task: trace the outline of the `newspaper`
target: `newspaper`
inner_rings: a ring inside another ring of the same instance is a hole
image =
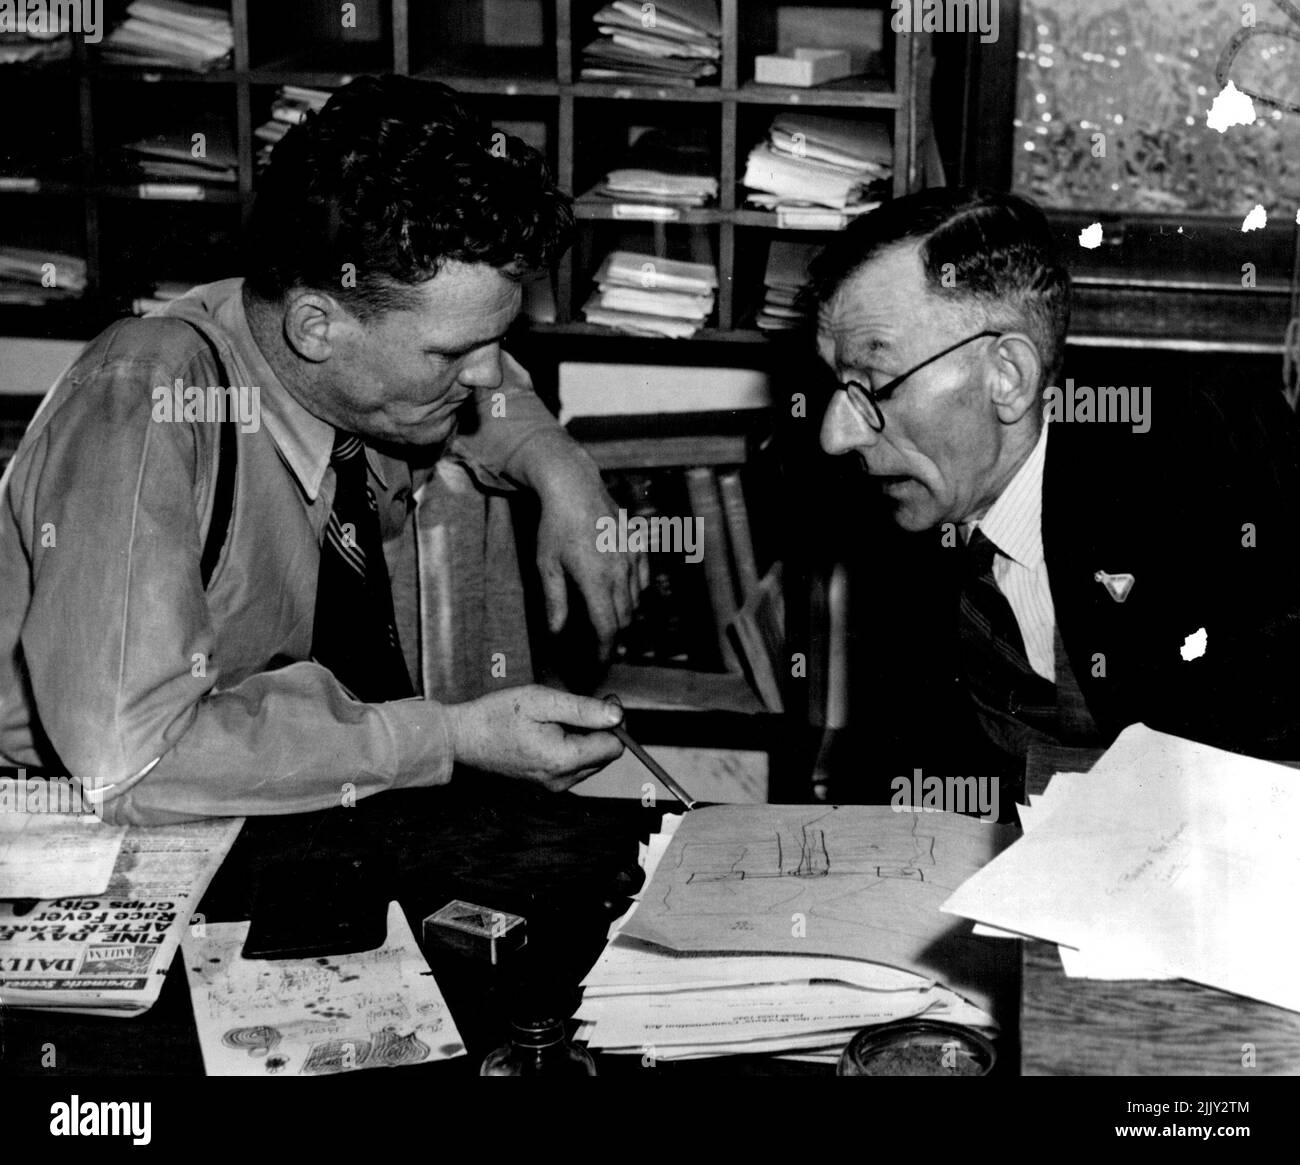
[[[81,895],[24,903],[0,900],[0,1005],[11,1007],[113,1016],[135,1016],[147,1010],[157,999],[184,929],[190,925],[194,910],[242,826],[243,817],[160,827],[129,827],[105,894]]]

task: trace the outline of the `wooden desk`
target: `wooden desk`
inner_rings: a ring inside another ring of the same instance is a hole
[[[454,782],[449,788],[388,793],[361,802],[354,809],[249,820],[199,907],[208,922],[248,918],[260,871],[277,864],[327,855],[386,855],[392,862],[392,897],[401,903],[418,941],[421,919],[456,896],[527,917],[529,929],[528,962],[497,967],[431,948],[424,951],[468,1048],[468,1055],[440,1063],[389,1070],[407,1076],[474,1077],[483,1056],[505,1041],[513,991],[521,978],[573,1013],[578,1003],[577,984],[603,948],[609,922],[624,911],[644,876],[636,861],[638,841],[657,828],[665,806],[650,810],[635,802],[552,796],[523,783],[487,778]],[[178,954],[155,1006],[138,1018],[122,1019],[7,1010],[0,1019],[0,1072],[17,1076],[195,1076],[204,1073],[185,972]],[[1016,1022],[1020,971],[1016,944],[987,939],[998,963],[994,1010],[1005,1029],[999,1040],[998,1075],[1016,1075]],[[830,1076],[834,1068],[757,1056],[731,1056],[691,1062],[659,1062],[655,1074],[722,1077],[743,1075]],[[639,1055],[596,1055],[600,1075],[644,1073]]]
[[[1023,951],[1023,989],[1020,1024],[1022,1073],[1029,1075],[1198,1075],[1230,1077],[1300,1074],[1300,1014],[1185,981],[1104,981],[1066,978],[1055,944],[1026,941]],[[1053,772],[1088,770],[1101,752],[1046,748],[1029,756],[1026,784],[1030,793],[1041,794]],[[1243,1045],[1255,1046],[1255,1068],[1243,1068]]]
[[[527,959],[498,968],[458,955],[432,950],[425,952],[468,1048],[468,1056],[436,1064],[393,1070],[406,1074],[474,1075],[483,1056],[504,1041],[512,997],[520,979],[572,1013],[577,982],[601,951],[609,922],[623,911],[644,877],[637,863],[637,840],[656,828],[664,808],[645,809],[636,801],[603,801],[550,794],[524,783],[486,777],[462,777],[445,788],[389,792],[351,807],[283,817],[250,818],[198,908],[208,922],[248,918],[261,871],[277,864],[335,855],[385,860],[384,876],[419,942],[422,919],[455,897],[526,916],[529,928]],[[177,954],[155,1007],[138,1018],[126,1019],[5,1010],[0,1019],[0,1075],[202,1075],[203,1069],[183,962]],[[45,1050],[52,1044],[55,1058],[51,1065]]]

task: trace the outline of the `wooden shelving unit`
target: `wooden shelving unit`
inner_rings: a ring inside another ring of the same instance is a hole
[[[143,292],[141,276],[203,280],[234,274],[238,227],[255,194],[255,132],[278,85],[333,88],[367,72],[392,72],[443,81],[479,100],[491,121],[534,121],[545,127],[547,151],[561,186],[579,196],[580,245],[565,255],[556,274],[556,321],[545,332],[582,339],[598,331],[578,321],[602,235],[644,227],[652,241],[680,232],[701,232],[721,275],[716,316],[692,344],[725,340],[763,341],[749,323],[761,291],[761,262],[751,258],[777,230],[777,215],[745,208],[738,183],[746,155],[781,108],[883,119],[893,139],[895,195],[919,186],[918,127],[928,124],[928,109],[916,80],[928,76],[929,46],[926,36],[891,33],[885,0],[870,5],[884,12],[885,42],[879,73],[808,89],[758,85],[751,80],[753,52],[774,49],[775,0],[720,0],[723,52],[717,83],[685,88],[577,82],[582,46],[595,35],[596,0],[542,0],[544,44],[530,48],[502,48],[482,43],[483,0],[359,0],[357,29],[339,27],[339,6],[324,0],[229,0],[234,36],[233,67],[206,73],[119,67],[100,62],[96,48],[75,37],[72,59],[45,65],[0,67],[0,93],[9,90],[15,110],[36,100],[43,116],[11,127],[0,161],[0,242],[74,250],[86,258],[88,290],[80,305],[48,311],[0,310],[0,334],[90,336]],[[581,198],[595,171],[583,158],[581,137],[592,126],[626,125],[634,113],[640,125],[659,116],[706,123],[715,143],[720,195],[717,206],[683,212],[668,225],[617,219],[610,203]],[[237,153],[237,182],[231,186],[135,182],[113,164],[126,127],[138,134],[183,116],[188,108],[226,120]],[[110,237],[127,230],[120,203],[147,203],[151,220],[172,218],[180,207],[212,207],[210,229],[194,239],[187,270],[149,270],[150,257],[122,265],[123,248],[138,252],[138,239]],[[67,203],[56,224],[33,224],[29,210],[56,197]],[[35,151],[9,144],[27,133],[40,139]]]
[[[753,55],[776,50],[776,0],[720,0],[722,54],[717,78],[693,88],[586,83],[578,80],[582,47],[595,37],[599,0],[542,0],[542,44],[525,48],[488,44],[482,13],[495,0],[357,0],[357,28],[344,29],[334,0],[227,0],[235,39],[231,67],[204,74],[112,66],[76,37],[72,59],[38,67],[0,66],[0,93],[11,109],[40,108],[40,118],[12,122],[0,150],[0,243],[73,252],[87,260],[87,292],[80,300],[43,308],[0,308],[0,335],[89,339],[160,279],[204,281],[240,274],[238,236],[256,192],[256,133],[281,85],[333,89],[362,74],[388,72],[441,81],[471,96],[487,119],[514,132],[523,123],[543,147],[562,188],[576,194],[577,239],[554,273],[555,321],[522,325],[511,343],[545,399],[554,400],[556,366],[566,360],[763,368],[781,391],[798,378],[807,354],[754,328],[769,241],[781,235],[777,215],[748,208],[740,181],[748,153],[781,110],[817,112],[883,122],[892,138],[894,196],[921,186],[932,53],[928,36],[890,32],[888,0],[821,5],[881,10],[885,41],[874,73],[810,89],[754,84]],[[633,337],[582,322],[581,309],[600,259],[616,246],[714,261],[720,274],[716,313],[690,341]],[[632,125],[705,127],[721,194],[714,206],[681,212],[669,223],[631,218],[583,194],[613,165]],[[772,799],[800,799],[808,762],[788,718],[720,700],[712,710],[694,713],[650,708],[630,712],[631,729],[649,742],[763,749],[772,757]],[[173,126],[190,113],[222,119],[235,148],[237,181],[228,185],[143,183],[124,174],[117,157],[124,142]],[[738,462],[750,446],[745,434],[711,442],[633,433],[592,441],[592,451],[608,470]],[[808,568],[797,553],[784,564],[787,594],[808,593]],[[798,602],[788,605],[790,650],[805,650],[806,620]],[[801,724],[810,693],[796,681],[786,707]],[[793,231],[786,236],[825,244],[835,233]],[[790,425],[787,409],[775,408],[767,432]],[[120,17],[126,0],[108,0],[108,22]],[[763,522],[786,523],[790,515],[763,515]],[[739,675],[716,678],[740,687]]]

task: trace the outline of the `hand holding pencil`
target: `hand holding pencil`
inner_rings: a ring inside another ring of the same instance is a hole
[[[694,809],[697,803],[674,778],[673,778],[628,733],[622,722],[609,729],[659,782],[663,784],[683,805],[687,811]],[[617,695],[611,693],[604,697],[605,701],[622,709],[622,703]]]

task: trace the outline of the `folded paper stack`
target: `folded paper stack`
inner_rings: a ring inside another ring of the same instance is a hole
[[[712,264],[683,262],[630,251],[615,251],[606,257],[596,275],[597,289],[583,307],[586,321],[641,335],[686,338],[698,331],[713,312],[718,281],[716,267]]]
[[[875,208],[886,194],[892,170],[892,149],[887,131],[882,124],[807,114],[782,114],[773,121],[767,138],[750,152],[743,178],[751,205],[777,211],[783,226],[828,229],[841,229],[852,217]]]
[[[135,0],[127,6],[127,18],[105,38],[102,48],[102,59],[113,63],[141,67],[167,67],[201,71],[228,65],[233,46],[233,30],[229,13],[221,9],[183,3],[173,0]]]
[[[700,79],[716,75],[721,54],[719,13],[716,0],[663,0],[652,5],[628,0],[616,0],[597,11],[593,17],[601,36],[583,49],[582,81],[694,87]]]
[[[648,881],[629,912],[612,926],[606,949],[585,979],[578,1035],[594,1048],[662,1060],[689,1059],[743,1053],[778,1053],[832,1063],[857,1030],[868,1025],[921,1016],[990,1030],[997,940],[974,937],[937,910],[949,887],[975,871],[1008,839],[1003,828],[956,814],[899,812],[889,807],[730,805],[665,816],[662,829],[642,851]]]

